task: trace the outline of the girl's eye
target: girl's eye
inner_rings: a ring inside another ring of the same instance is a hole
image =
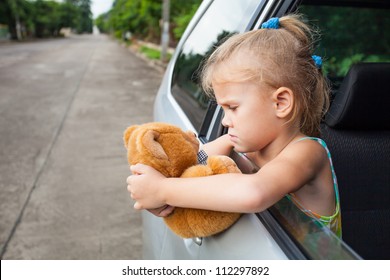
[[[237,106],[229,106],[228,109],[232,111],[235,111],[237,108]]]

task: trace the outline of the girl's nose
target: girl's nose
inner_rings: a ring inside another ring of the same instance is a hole
[[[224,127],[229,127],[231,126],[231,122],[230,118],[228,118],[226,114],[225,114],[222,120],[222,122],[221,122]]]

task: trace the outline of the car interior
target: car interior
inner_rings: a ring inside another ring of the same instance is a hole
[[[390,75],[390,63],[360,63],[352,66],[336,94],[329,111],[322,126],[322,136],[328,145],[331,152],[334,165],[337,173],[342,211],[343,240],[348,244],[365,259],[390,259],[390,253],[390,152],[390,112],[388,108],[390,101],[388,86],[388,79]]]

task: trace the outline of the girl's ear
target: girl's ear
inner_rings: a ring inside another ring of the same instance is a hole
[[[284,87],[280,87],[272,95],[273,99],[276,116],[280,118],[285,118],[292,112],[294,104],[294,96],[293,92],[290,88]]]

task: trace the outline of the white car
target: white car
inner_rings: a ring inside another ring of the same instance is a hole
[[[143,210],[143,242],[145,259],[339,259],[390,259],[390,139],[389,92],[387,84],[390,79],[389,57],[390,53],[389,2],[384,0],[337,1],[251,0],[204,0],[187,28],[168,66],[155,102],[154,120],[171,123],[184,129],[196,132],[202,142],[210,141],[226,132],[221,123],[223,112],[220,107],[206,98],[198,84],[197,71],[205,56],[211,53],[224,37],[256,28],[270,17],[277,17],[296,11],[302,13],[321,30],[322,40],[315,53],[325,57],[324,70],[332,83],[334,91],[334,99],[331,110],[323,125],[323,137],[330,148],[339,182],[343,228],[343,241],[337,237],[317,220],[304,214],[285,198],[264,212],[243,215],[237,223],[226,231],[213,237],[188,239],[178,237],[166,227],[162,219]],[[253,172],[257,169],[243,154],[232,153],[233,157],[243,172]]]

